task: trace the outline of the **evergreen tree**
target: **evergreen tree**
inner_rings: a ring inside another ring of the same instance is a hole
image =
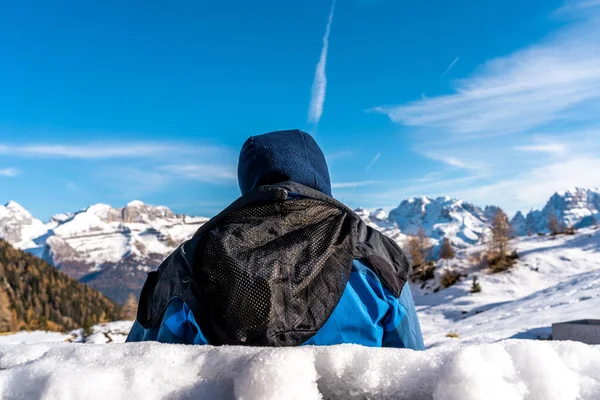
[[[121,314],[121,319],[132,321],[136,319],[137,313],[138,304],[136,296],[132,293],[130,293],[122,309]]]
[[[91,325],[119,318],[119,307],[99,292],[67,276],[52,266],[30,254],[15,249],[4,241],[0,239],[0,331],[7,330],[32,329],[47,329],[65,331],[81,327],[87,320]]]
[[[11,331],[12,325],[12,313],[10,305],[10,301],[8,295],[4,278],[0,278],[0,332],[7,332]]]
[[[471,293],[478,293],[482,290],[477,277],[475,276],[473,276],[471,289]]]

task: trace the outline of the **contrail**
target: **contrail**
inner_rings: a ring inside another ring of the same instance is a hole
[[[325,101],[327,81],[326,76],[326,66],[330,31],[335,8],[335,0],[333,0],[329,16],[325,34],[323,38],[323,45],[319,61],[316,68],[312,89],[308,120],[309,122],[317,124],[319,121],[323,112],[323,106]]]
[[[459,58],[460,57],[456,57],[448,67],[445,72],[444,72],[440,78],[440,80],[444,78],[457,62],[458,62]]]
[[[366,168],[367,172],[377,161],[380,157],[381,156],[381,152],[379,152],[372,160],[367,166]]]

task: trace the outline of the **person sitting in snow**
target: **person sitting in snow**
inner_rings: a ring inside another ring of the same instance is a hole
[[[127,342],[150,341],[193,344],[268,346],[327,345],[350,343],[368,346],[424,349],[421,332],[408,282],[411,267],[407,257],[395,242],[367,225],[350,209],[333,198],[327,164],[321,149],[310,135],[299,130],[273,132],[249,138],[242,147],[238,167],[238,178],[242,196],[200,228],[192,238],[184,243],[161,264],[157,271],[150,272],[140,296],[137,318],[128,337]]]

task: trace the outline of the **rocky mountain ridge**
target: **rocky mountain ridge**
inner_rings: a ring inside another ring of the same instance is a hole
[[[137,294],[145,280],[146,272],[153,270],[182,242],[191,237],[208,218],[174,214],[168,207],[147,205],[139,201],[133,201],[120,209],[104,204],[96,204],[78,212],[54,215],[46,224],[35,218],[25,208],[12,201],[5,206],[0,206],[0,236],[15,247],[29,252],[57,267],[67,274],[100,290],[113,299],[122,303],[131,292]],[[498,207],[492,206],[481,208],[463,200],[446,197],[413,197],[403,201],[388,213],[381,209],[372,211],[362,208],[355,210],[365,222],[402,244],[422,228],[436,249],[444,238],[448,238],[453,246],[459,249],[481,244],[489,233],[489,228]],[[526,215],[520,212],[512,218],[513,232],[518,236],[548,232],[549,215],[555,215],[561,226],[579,228],[593,225],[600,217],[600,190],[576,188],[553,194],[542,210],[532,210]]]

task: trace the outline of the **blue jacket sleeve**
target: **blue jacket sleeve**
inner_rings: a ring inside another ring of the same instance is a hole
[[[207,341],[195,320],[193,314],[187,305],[180,299],[175,296],[169,303],[159,326],[154,328],[146,329],[136,321],[131,330],[126,341],[127,342],[155,341],[163,343],[180,344],[207,344]]]
[[[398,299],[390,293],[386,293],[386,295],[390,309],[385,321],[385,326],[382,345],[384,347],[407,348],[415,350],[424,350],[424,343],[418,318],[409,284],[405,283],[401,295]]]

